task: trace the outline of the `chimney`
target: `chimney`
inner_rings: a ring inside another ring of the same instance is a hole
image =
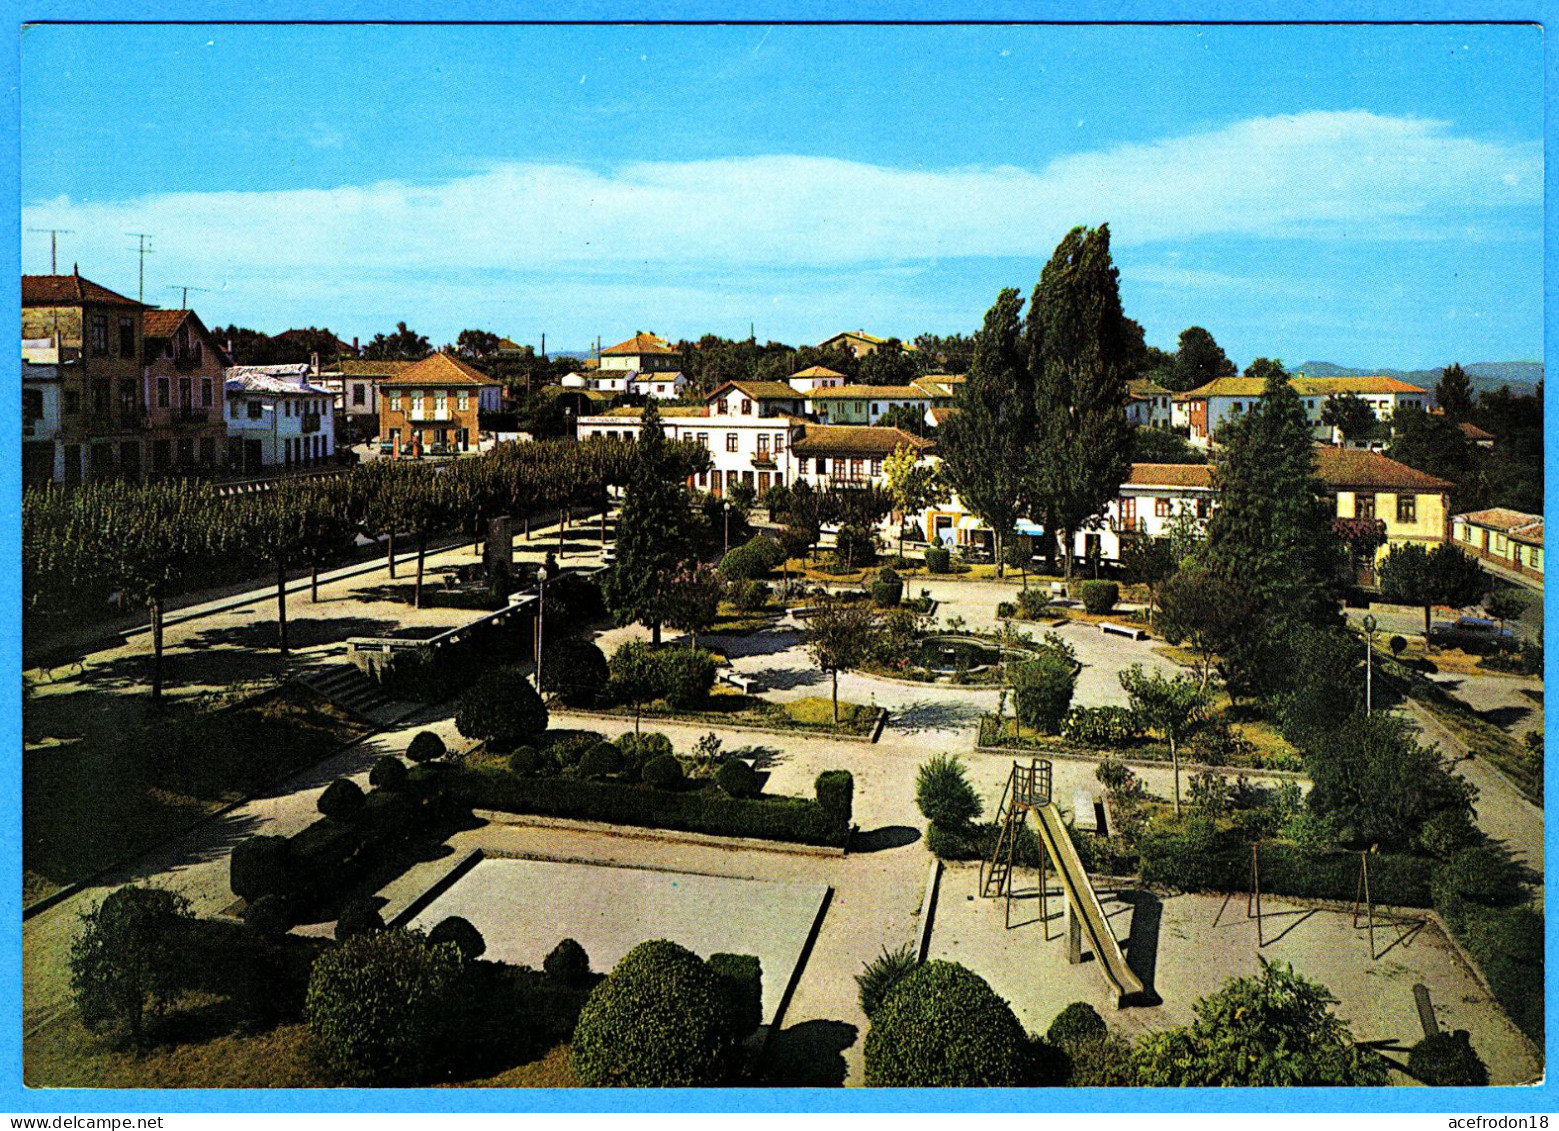
[[[320,371],[320,356],[317,351],[310,354],[310,369],[312,375],[317,375]]]
[[[352,348],[354,356],[360,356],[359,340],[356,335],[352,340]]]

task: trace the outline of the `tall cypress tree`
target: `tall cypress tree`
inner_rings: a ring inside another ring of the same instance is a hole
[[[1448,419],[1458,422],[1469,418],[1473,407],[1473,390],[1469,379],[1459,363],[1454,363],[1445,369],[1435,388],[1436,400]]]
[[[1323,505],[1324,487],[1317,475],[1310,429],[1301,401],[1287,379],[1275,373],[1267,377],[1262,398],[1247,414],[1226,426],[1221,453],[1213,471],[1220,502],[1208,525],[1207,561],[1218,575],[1237,584],[1251,598],[1255,622],[1242,638],[1241,656],[1233,657],[1237,685],[1248,679],[1250,690],[1269,690],[1280,684],[1281,658],[1288,639],[1303,625],[1324,627],[1340,623],[1335,588],[1341,544],[1331,531],[1331,521]]]
[[[1090,517],[1102,513],[1130,471],[1133,430],[1125,416],[1128,370],[1128,334],[1119,296],[1118,273],[1111,262],[1108,225],[1096,229],[1074,228],[1061,242],[1043,270],[1028,311],[1025,337],[1034,392],[1035,428],[1027,448],[1028,492],[1034,513],[1043,515],[1046,529],[1060,538],[1066,578],[1071,579],[1074,535]]]
[[[1024,360],[1020,315],[1023,302],[1016,289],[1006,288],[986,314],[982,330],[975,337],[972,360],[953,412],[942,425],[939,443],[944,475],[967,508],[980,516],[995,533],[998,577],[1003,572],[1003,548],[1024,508],[1022,468],[1032,429],[1032,391]]]
[[[654,643],[659,644],[661,629],[666,614],[664,596],[676,572],[693,559],[692,522],[686,488],[684,458],[665,438],[656,404],[652,398],[644,410],[618,526],[616,564],[607,576],[603,594],[618,624],[636,621],[651,628]]]

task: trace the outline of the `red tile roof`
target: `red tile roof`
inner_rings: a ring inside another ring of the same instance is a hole
[[[600,351],[601,356],[662,355],[678,356],[678,351],[670,347],[668,343],[652,334],[638,332],[630,339]]]
[[[1289,385],[1301,396],[1410,394],[1425,395],[1428,390],[1394,378],[1383,376],[1333,377],[1307,377],[1301,373],[1289,377]],[[1265,386],[1264,378],[1223,377],[1186,392],[1176,393],[1173,398],[1177,403],[1212,397],[1262,397]]]
[[[1512,509],[1495,507],[1454,516],[1456,519],[1472,524],[1507,533],[1512,533],[1535,524],[1542,525],[1543,516],[1516,511]]]
[[[792,374],[792,377],[802,378],[823,377],[837,378],[845,375],[819,365],[815,365]]]
[[[154,309],[145,311],[143,319],[143,335],[147,338],[165,339],[171,337],[178,327],[191,312],[183,309],[173,310]]]
[[[914,385],[899,386],[843,385],[816,389],[807,394],[812,399],[858,399],[863,400],[878,399],[917,400],[922,401],[932,399],[934,394]]]
[[[495,386],[499,384],[465,363],[440,353],[410,365],[396,373],[383,377],[379,384],[386,385],[396,385]]]
[[[802,399],[804,395],[784,382],[770,381],[737,380],[726,382],[707,396],[706,401],[718,400],[729,388],[735,388],[755,400],[787,400],[794,401]]]
[[[65,306],[81,304],[85,302],[143,308],[145,304],[130,299],[75,274],[69,275],[22,275],[22,306]]]
[[[1213,485],[1212,478],[1212,466],[1208,464],[1133,463],[1124,485],[1146,487],[1167,487],[1211,489]]]
[[[1470,422],[1461,422],[1458,426],[1467,439],[1474,442],[1487,441],[1493,441],[1496,437],[1492,434]]]
[[[884,456],[892,454],[899,446],[906,446],[923,454],[935,450],[935,441],[922,438],[897,428],[874,426],[835,426],[806,424],[800,437],[793,441],[792,450],[798,456],[843,454],[865,456]]]
[[[1334,490],[1360,488],[1393,491],[1442,492],[1452,490],[1454,483],[1434,477],[1391,459],[1377,452],[1321,446],[1315,449],[1317,472],[1327,487]]]

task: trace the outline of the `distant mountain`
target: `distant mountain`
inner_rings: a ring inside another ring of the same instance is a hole
[[[1533,361],[1469,363],[1462,366],[1476,392],[1492,392],[1507,384],[1514,394],[1534,394],[1536,385],[1544,376],[1544,363]],[[1338,377],[1376,375],[1388,376],[1432,390],[1440,379],[1444,368],[1408,371],[1374,368],[1349,368],[1326,362],[1307,362],[1293,369],[1314,377]]]

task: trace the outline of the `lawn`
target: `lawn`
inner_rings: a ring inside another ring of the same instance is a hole
[[[307,689],[291,684],[230,707],[207,711],[193,705],[123,716],[114,726],[91,726],[67,739],[38,739],[23,751],[23,892],[25,904],[142,852],[264,785],[314,764],[368,732],[368,727]]]
[[[672,708],[664,699],[643,705],[640,714],[643,723],[662,721],[715,725],[732,724],[778,729],[812,730],[851,735],[869,735],[875,725],[876,711],[868,706],[840,701],[840,720],[836,729],[833,720],[831,697],[810,697],[777,703],[730,688],[715,687],[700,708],[685,710]],[[599,712],[616,717],[635,718],[634,708],[630,704]]]

